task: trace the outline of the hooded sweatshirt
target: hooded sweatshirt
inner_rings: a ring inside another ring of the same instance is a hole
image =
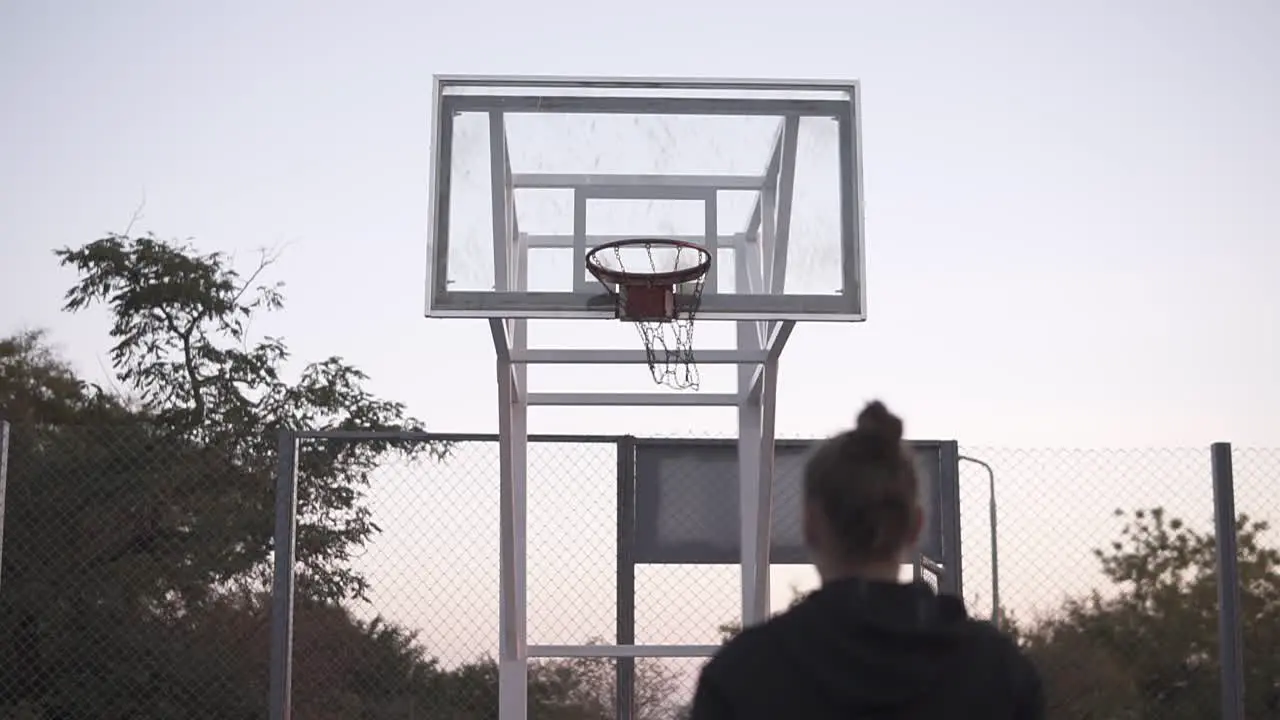
[[[1010,639],[988,624],[968,618],[962,600],[937,594],[924,582],[907,585],[850,579],[828,583],[782,614],[746,630],[728,642],[704,668],[695,695],[691,720],[855,720],[866,718],[905,720],[1038,720],[1046,715],[1038,673]]]

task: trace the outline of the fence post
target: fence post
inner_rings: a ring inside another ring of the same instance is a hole
[[[10,439],[10,425],[8,421],[0,420],[0,566],[2,568],[4,532],[4,522],[6,511],[6,497],[8,462]],[[0,573],[0,584],[3,580],[2,573]]]
[[[617,504],[617,599],[616,641],[618,645],[633,645],[635,641],[635,557],[634,547],[636,531],[635,504],[636,500],[635,437],[625,435],[616,442],[618,499]],[[634,720],[635,659],[631,657],[619,657],[616,661],[616,717],[620,720]]]
[[[1221,442],[1210,445],[1214,496],[1218,591],[1219,599],[1219,628],[1222,718],[1226,720],[1244,720],[1243,632],[1240,608],[1238,558],[1238,544],[1234,498],[1232,452],[1230,443]]]
[[[941,506],[931,510],[938,513],[940,520],[943,576],[938,579],[938,592],[963,598],[963,587],[961,541],[961,522],[959,488],[959,447],[957,441],[947,441],[940,444],[939,492],[938,497]]]
[[[984,470],[987,475],[989,500],[988,505],[990,545],[991,579],[991,622],[998,630],[1001,626],[1000,603],[999,559],[997,502],[996,497],[996,485],[994,471],[991,465],[977,458],[961,455],[958,459],[978,466]]]
[[[291,701],[293,618],[295,586],[295,571],[298,437],[292,430],[282,428],[279,432],[276,476],[273,589],[272,596],[269,701],[269,720],[292,720]]]

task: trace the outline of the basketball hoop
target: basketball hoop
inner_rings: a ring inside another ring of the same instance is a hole
[[[700,379],[693,356],[692,341],[694,318],[700,303],[704,282],[712,263],[711,252],[694,243],[664,238],[636,238],[610,242],[592,248],[586,255],[586,268],[614,298],[618,319],[635,323],[640,333],[647,355],[648,364],[655,382],[677,389],[697,389]]]

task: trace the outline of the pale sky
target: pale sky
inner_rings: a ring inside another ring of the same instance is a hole
[[[434,430],[493,432],[497,412],[488,329],[482,321],[422,320],[432,73],[858,78],[862,83],[869,320],[862,324],[799,326],[782,359],[777,425],[783,437],[818,437],[846,424],[863,400],[880,396],[905,417],[912,437],[961,440],[965,445],[1079,447],[1201,447],[1214,440],[1274,446],[1280,424],[1280,296],[1269,283],[1280,265],[1280,44],[1280,6],[1270,0],[830,3],[650,2],[640,4],[534,3],[35,2],[0,5],[0,331],[46,326],[85,375],[102,378],[108,340],[103,312],[63,316],[59,299],[74,277],[57,266],[50,250],[123,229],[142,200],[145,214],[136,227],[249,258],[259,246],[287,246],[277,277],[287,282],[288,309],[258,328],[285,336],[302,359],[340,354],[369,372],[377,392],[402,400]],[[735,429],[732,410],[580,410],[535,408],[531,432],[619,432],[725,436]],[[1033,533],[1051,488],[1063,498],[1088,491],[1089,481],[1068,491],[1033,463],[1005,513]],[[531,373],[544,390],[616,389],[645,370],[632,367],[583,379],[581,373]],[[738,591],[731,580],[717,584],[731,604]]]

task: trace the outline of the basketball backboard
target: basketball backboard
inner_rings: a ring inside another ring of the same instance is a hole
[[[659,237],[697,242],[714,257],[697,312],[699,320],[863,320],[865,306],[858,86],[855,82],[660,80],[439,76],[435,77],[426,315],[439,317],[578,318],[614,317],[614,298],[586,271],[585,256],[592,246],[620,238]]]

